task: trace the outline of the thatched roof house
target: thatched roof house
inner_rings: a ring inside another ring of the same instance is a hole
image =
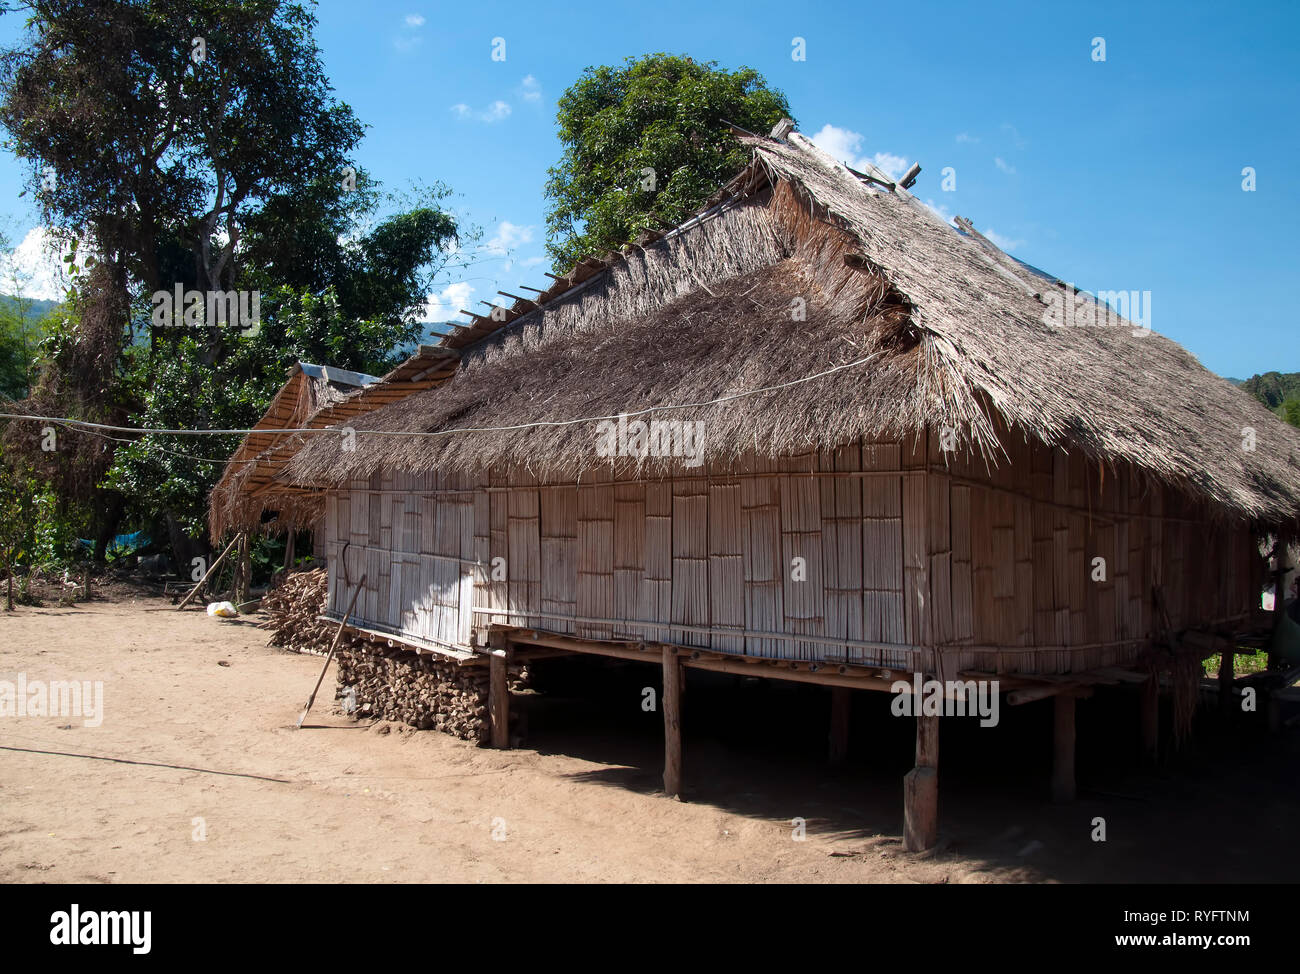
[[[786,126],[769,137],[747,137],[754,159],[689,223],[581,263],[550,287],[449,336],[438,347],[458,360],[433,387],[348,420],[357,437],[314,436],[275,473],[265,492],[314,492],[325,501],[333,616],[342,617],[362,576],[352,622],[432,653],[574,651],[640,658],[663,651],[667,722],[682,666],[884,690],[901,670],[949,680],[995,678],[1027,700],[1054,695],[1063,709],[1091,686],[1171,668],[1181,646],[1196,663],[1223,633],[1246,624],[1259,602],[1261,530],[1292,532],[1300,509],[1300,435],[1168,339],[1107,315],[1084,294],[1007,256],[968,225],[953,229],[883,173],[854,173]],[[924,768],[935,728],[918,719],[918,765]]]
[[[213,541],[232,531],[270,530],[277,533],[307,528],[323,514],[322,498],[314,491],[301,491],[273,483],[285,464],[304,443],[306,437],[278,432],[283,430],[322,429],[345,423],[357,416],[393,403],[434,384],[428,377],[432,366],[455,362],[455,356],[424,345],[412,356],[383,378],[333,367],[299,362],[290,368],[287,381],[276,393],[265,412],[231,457],[209,499],[209,527]],[[261,516],[270,509],[279,516],[265,523]]]

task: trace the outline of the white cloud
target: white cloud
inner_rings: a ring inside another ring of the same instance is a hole
[[[457,103],[449,108],[459,119],[471,119],[487,123],[498,121],[509,116],[512,110],[509,104],[498,99],[482,111],[476,111],[464,103]]]
[[[526,268],[530,268],[541,264],[545,262],[546,258],[542,256],[533,256],[519,262],[521,267]]]
[[[65,246],[56,253],[51,248],[53,239],[43,227],[29,229],[22,241],[8,254],[0,255],[0,293],[11,294],[20,287],[25,297],[43,300],[63,300],[68,280],[64,271],[66,266],[60,258],[68,252]]]
[[[1023,246],[1025,240],[1013,239],[998,233],[989,227],[980,232],[988,239],[1003,251],[1009,252]]]
[[[951,225],[955,225],[954,221],[955,215],[942,204],[938,203],[931,199],[924,200],[924,205],[941,218],[945,222]]]
[[[534,76],[530,74],[522,79],[521,86],[521,94],[524,99],[528,101],[539,101],[542,96],[540,84]]]
[[[429,322],[440,322],[459,316],[461,309],[468,308],[474,291],[473,286],[466,282],[456,282],[449,285],[440,292],[427,296],[423,321]]]
[[[907,159],[889,152],[878,152],[871,156],[861,155],[863,136],[850,130],[827,124],[810,138],[813,143],[836,159],[859,171],[874,166],[883,171],[892,179],[897,179],[907,170]]]
[[[425,18],[417,13],[405,15],[402,31],[393,41],[394,49],[404,53],[413,50],[421,45],[423,38],[417,31],[426,23]]]
[[[957,135],[955,141],[958,143],[976,144],[980,142],[980,138],[964,132]]]
[[[995,157],[995,164],[999,170],[1006,174],[1011,175],[1016,174],[1016,169],[1000,157]]]
[[[517,246],[531,242],[533,238],[533,228],[528,226],[520,226],[507,221],[502,221],[498,226],[497,232],[488,240],[484,246],[487,253],[493,256],[506,256]]]
[[[874,154],[871,160],[876,167],[882,170],[893,179],[897,180],[905,173],[908,167],[908,162],[906,158],[886,152],[879,152]]]
[[[1001,130],[1009,135],[1017,149],[1023,149],[1027,144],[1027,140],[1021,135],[1016,127],[1010,123],[1002,123]]]

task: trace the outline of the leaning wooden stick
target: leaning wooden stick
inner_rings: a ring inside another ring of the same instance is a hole
[[[347,610],[344,614],[326,657],[325,662],[317,682],[297,723],[297,729],[301,729],[304,721],[315,699],[323,680],[334,652],[340,640],[348,619],[367,576],[363,574],[353,591]]]
[[[242,533],[238,533],[235,537],[202,577],[190,592],[177,607],[177,611],[183,610],[195,597],[201,590],[213,573],[222,563],[231,550],[242,537]]]

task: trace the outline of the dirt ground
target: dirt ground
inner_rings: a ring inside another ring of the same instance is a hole
[[[0,613],[0,680],[102,680],[105,716],[97,728],[78,717],[0,717],[0,882],[931,882],[1295,880],[1294,826],[1300,807],[1300,743],[1295,732],[1269,738],[1253,725],[1214,737],[1172,766],[1144,772],[1131,761],[1137,724],[1113,730],[1128,703],[1081,705],[1080,801],[1061,807],[1045,800],[1051,706],[1014,708],[994,734],[944,726],[940,773],[942,846],[921,859],[901,852],[901,779],[910,764],[910,721],[890,717],[882,695],[856,693],[852,761],[833,772],[824,763],[824,690],[689,679],[684,743],[687,802],[659,794],[662,732],[658,716],[641,711],[639,685],[650,682],[635,666],[583,673],[570,697],[516,698],[529,712],[528,742],[520,749],[494,752],[433,732],[354,722],[336,710],[332,668],[304,730],[293,727],[320,669],[321,659],[268,648],[254,617],[226,622],[146,597]],[[1106,842],[1092,841],[1097,817],[1106,819]]]

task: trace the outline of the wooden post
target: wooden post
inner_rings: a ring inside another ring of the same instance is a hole
[[[1219,671],[1219,701],[1221,713],[1225,715],[1229,714],[1232,708],[1235,677],[1234,671],[1235,657],[1235,643],[1231,641],[1222,653]]]
[[[294,565],[296,532],[291,528],[287,535],[284,564],[284,569],[286,573],[292,570]]]
[[[1070,802],[1076,798],[1075,764],[1075,698],[1067,694],[1059,694],[1054,697],[1054,758],[1052,784],[1052,799],[1057,802]]]
[[[245,531],[240,545],[239,554],[239,564],[238,581],[235,587],[234,598],[236,605],[246,602],[251,588],[251,546],[249,533]]]
[[[1144,762],[1154,763],[1158,760],[1159,734],[1159,674],[1152,674],[1150,678],[1142,685],[1140,703],[1141,756]]]
[[[831,691],[831,708],[829,738],[829,762],[834,765],[842,763],[847,756],[852,690],[846,687],[832,686]]]
[[[491,649],[489,660],[489,707],[492,747],[500,749],[509,749],[509,704],[508,671],[508,650],[504,632],[493,630],[489,632],[489,645]]]
[[[909,852],[920,852],[932,847],[938,842],[938,745],[939,717],[923,715],[916,716],[916,766],[904,777],[904,849]]]
[[[682,788],[681,703],[683,673],[676,649],[671,646],[663,646],[663,680],[661,702],[663,713],[665,740],[664,786],[665,794],[680,799]]]

